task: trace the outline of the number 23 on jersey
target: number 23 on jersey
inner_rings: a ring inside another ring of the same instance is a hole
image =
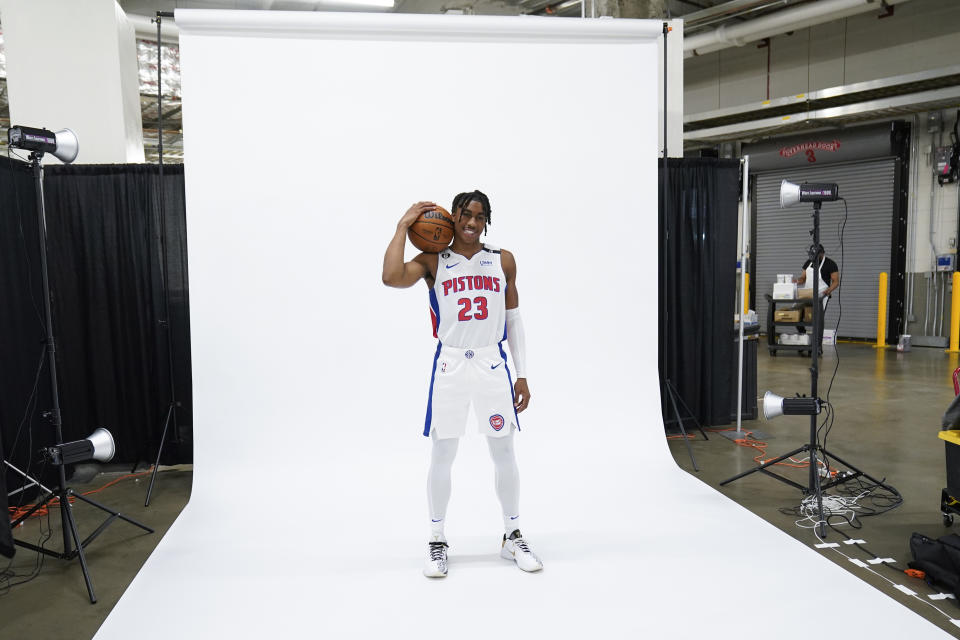
[[[458,316],[459,321],[468,321],[472,319],[482,320],[488,317],[487,302],[487,298],[483,296],[479,296],[472,299],[468,298],[460,298],[456,303],[461,307]]]

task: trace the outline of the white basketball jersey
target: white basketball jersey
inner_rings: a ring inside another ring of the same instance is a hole
[[[499,249],[486,245],[469,260],[447,248],[439,254],[435,283],[430,292],[430,303],[435,337],[444,345],[455,347],[481,347],[496,344],[505,339],[505,302],[506,280],[501,263],[501,253]]]

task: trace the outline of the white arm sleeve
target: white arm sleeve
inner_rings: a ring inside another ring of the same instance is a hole
[[[517,378],[526,378],[525,337],[523,325],[518,308],[506,309],[506,322],[507,338],[516,371],[515,372]]]

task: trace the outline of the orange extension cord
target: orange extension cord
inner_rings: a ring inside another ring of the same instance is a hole
[[[752,448],[760,452],[754,457],[754,461],[760,466],[773,457],[765,460],[767,444],[769,443],[754,439],[752,431],[740,430],[744,437],[734,439],[733,442],[739,446]],[[809,461],[804,461],[796,460],[791,457],[789,462],[779,462],[773,466],[781,465],[793,468],[809,468]],[[733,428],[721,429],[711,428],[707,428],[706,431],[714,432],[735,431]],[[668,440],[683,439],[683,435],[667,436]],[[693,439],[695,436],[691,434],[687,434],[687,439]],[[818,466],[823,466],[823,462],[818,460]]]
[[[102,491],[117,483],[126,479],[141,477],[150,474],[153,468],[153,467],[144,472],[136,474],[128,474],[114,479],[100,487],[83,493],[80,495],[91,495]],[[30,516],[31,518],[44,516],[49,513],[49,508],[54,508],[60,506],[59,498],[54,497],[45,507],[40,507]],[[17,520],[22,515],[29,511],[34,505],[30,504],[19,507],[8,507],[11,521]],[[73,504],[74,500],[72,497],[69,503]]]

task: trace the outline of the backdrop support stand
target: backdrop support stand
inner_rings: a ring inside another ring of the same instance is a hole
[[[802,491],[807,495],[816,496],[818,521],[816,527],[819,538],[826,537],[826,519],[823,513],[823,492],[827,489],[862,476],[874,483],[896,493],[896,490],[829,452],[819,444],[817,436],[817,426],[818,414],[810,415],[809,442],[787,453],[718,483],[722,486],[756,472],[762,472]],[[814,334],[811,347],[811,398],[818,398],[818,383],[820,352],[820,340],[822,336],[823,320],[823,307],[821,303],[820,288],[821,275],[817,260],[818,248],[820,244],[820,211],[822,203],[816,200],[813,204],[813,243],[809,250],[809,259],[813,269],[813,306],[812,310]],[[809,457],[809,477],[807,487],[773,472],[767,468],[800,453],[807,453]],[[838,461],[849,469],[852,474],[821,484],[818,465],[818,454],[823,460],[832,459]]]
[[[157,66],[158,136],[158,155],[160,210],[161,233],[160,234],[164,308],[165,317],[158,322],[166,337],[169,384],[169,401],[154,464],[152,470],[144,505],[149,507],[163,449],[169,428],[173,425],[174,434],[178,432],[177,409],[180,405],[176,399],[175,371],[173,353],[173,341],[170,326],[169,280],[167,255],[165,197],[163,175],[163,127],[162,94],[161,33],[162,19],[166,17],[172,18],[174,14],[170,12],[156,11],[158,62]]]
[[[749,256],[749,248],[748,237],[750,208],[749,203],[749,155],[744,155],[741,164],[741,185],[742,193],[740,272],[740,291],[737,313],[740,319],[738,323],[738,375],[737,398],[737,430],[738,438],[742,431],[744,351],[744,330],[745,318],[749,304],[749,293],[746,289],[746,276],[748,272]]]
[[[663,375],[661,395],[667,411],[672,407],[675,419],[664,419],[664,425],[676,422],[680,431],[695,471],[699,471],[684,423],[685,420],[693,420],[704,439],[708,439],[702,427],[677,390],[670,378],[668,368],[669,359],[665,353],[669,346],[669,314],[664,303],[660,305],[665,315],[663,337],[663,348],[661,352],[663,363],[661,370]],[[663,254],[661,258],[661,269],[664,279],[664,291],[668,293],[668,262],[665,255],[669,252],[669,203],[668,198],[669,194],[668,141],[668,104],[667,83],[668,61],[667,38],[670,28],[668,22],[663,22],[663,81],[664,89],[663,112],[663,181],[662,206],[664,214],[664,231],[666,235]],[[685,418],[678,408],[678,402],[689,415]]]
[[[13,530],[36,512],[56,498],[60,509],[63,540],[63,552],[55,551],[15,539],[15,544],[55,558],[67,560],[79,558],[91,605],[97,601],[83,550],[118,517],[150,533],[154,530],[74,491],[67,486],[64,465],[58,463],[59,485],[56,490],[50,491],[27,511],[10,523]],[[57,446],[63,444],[61,415],[56,364],[56,352],[53,325],[46,245],[47,240],[43,184],[42,151],[30,153],[37,194],[38,224],[46,332],[46,347],[53,405],[50,418],[54,426]],[[71,502],[74,497],[111,514],[92,534],[84,540],[80,540]]]

